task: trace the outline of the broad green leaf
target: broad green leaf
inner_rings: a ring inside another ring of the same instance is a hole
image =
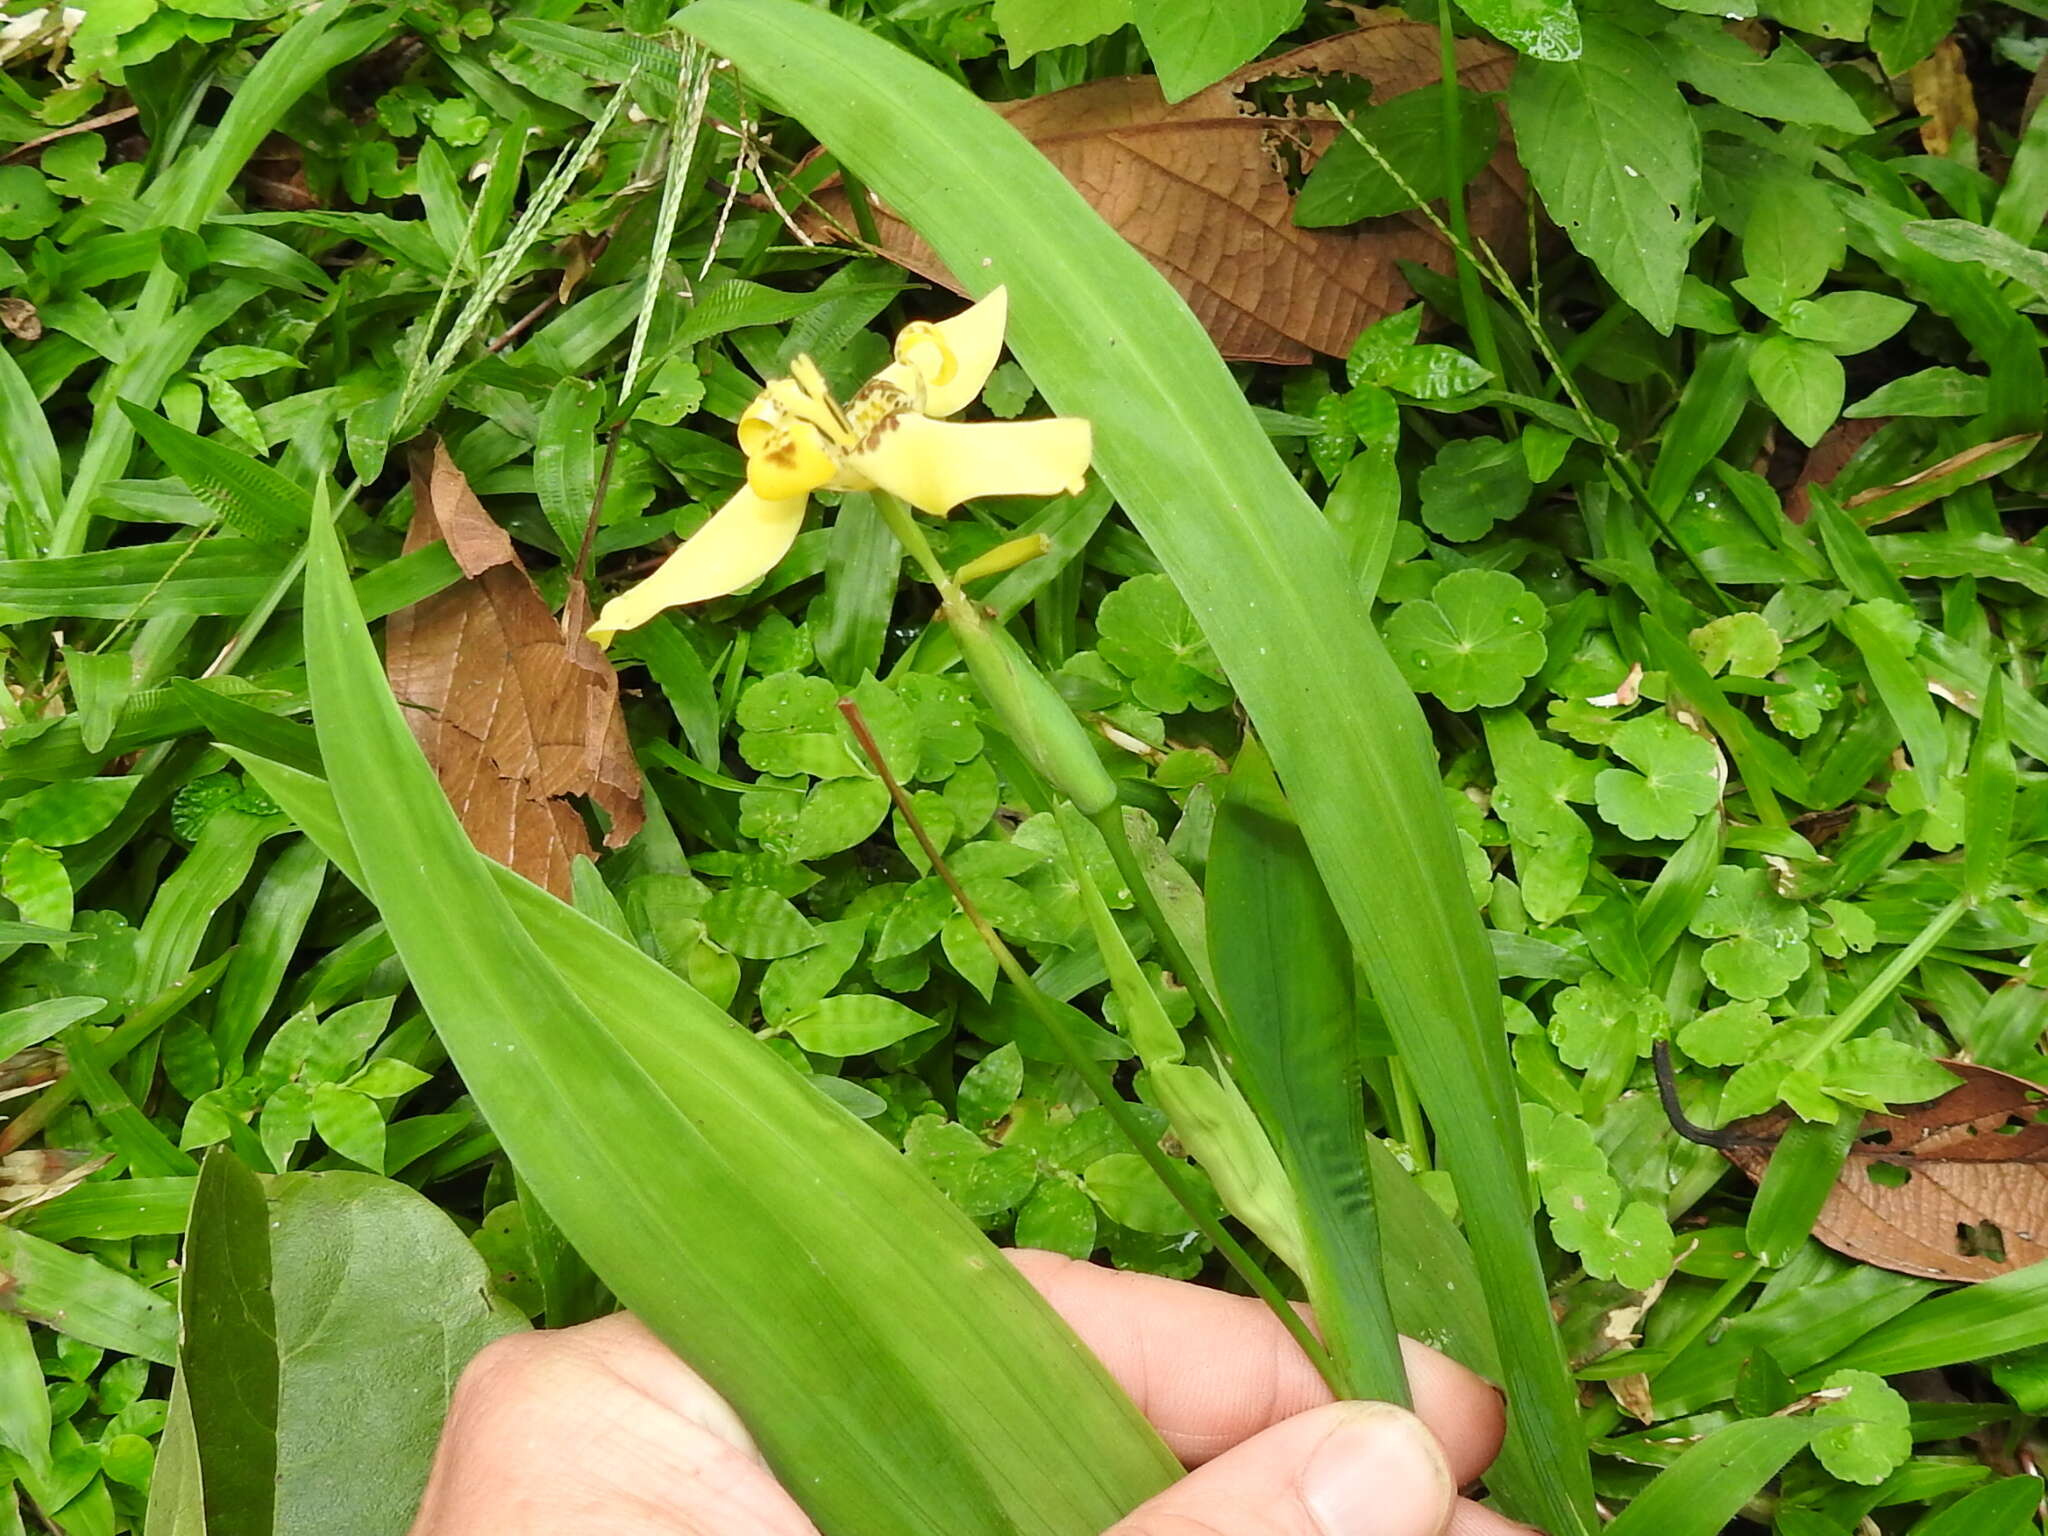
[[[601,1279],[741,1411],[769,1461],[828,1532],[942,1525],[957,1531],[1056,1533],[1107,1525],[1173,1475],[1171,1458],[1128,1403],[972,1225],[882,1141],[658,964],[621,939],[476,856],[406,728],[351,600],[326,520],[317,518],[308,578],[307,657],[315,709],[342,827],[308,828],[338,862],[359,867],[435,1028],[522,1176]]]
[[[1500,117],[1491,100],[1461,87],[1459,93],[1461,160],[1452,167],[1444,140],[1445,110],[1439,88],[1415,89],[1357,113],[1350,126],[1379,153],[1377,158],[1349,132],[1339,134],[1313,168],[1295,199],[1293,221],[1304,228],[1340,225],[1401,212],[1445,196],[1452,187],[1464,187],[1491,160],[1499,139]]]
[[[1182,594],[1265,741],[1426,1105],[1441,1124],[1492,1131],[1447,1137],[1443,1149],[1468,1225],[1531,1480],[1514,1507],[1560,1536],[1585,1532],[1592,1505],[1583,1449],[1538,1262],[1492,960],[1474,908],[1422,718],[1358,605],[1337,536],[1278,457],[1198,322],[1144,258],[1105,226],[1062,175],[979,100],[862,30],[790,0],[698,0],[684,24],[798,118],[977,287],[1009,286],[1012,347],[1054,411],[1091,419],[1100,473]]]
[[[1781,318],[1793,302],[1814,292],[1844,260],[1845,246],[1842,218],[1818,182],[1802,174],[1779,169],[1762,177],[1745,211],[1740,240],[1745,275],[1732,285],[1767,315]]]
[[[1915,307],[1906,301],[1886,295],[1863,291],[1837,291],[1809,300],[1798,300],[1787,307],[1784,324],[1789,335],[1818,343],[1843,356],[1854,355],[1875,348],[1895,335],[1916,313]]]
[[[404,1529],[419,1498],[455,1379],[470,1356],[490,1340],[522,1326],[506,1305],[493,1297],[483,1261],[449,1217],[407,1187],[359,1173],[292,1174],[269,1182],[270,1261],[281,1372],[277,1423],[280,1532],[295,1536],[346,1536]]]
[[[1690,834],[1698,818],[1714,808],[1721,796],[1720,759],[1714,745],[1667,715],[1659,714],[1626,721],[1614,734],[1611,747],[1631,768],[1607,768],[1594,778],[1594,794],[1600,815],[1628,837],[1639,839],[1683,839]]]
[[[1179,101],[1224,77],[1253,58],[1299,19],[1303,0],[1130,0],[1131,13],[1159,76],[1162,90],[1169,101]]]
[[[1872,0],[1759,0],[1766,14],[1794,29],[1831,39],[1860,39],[1866,34],[1872,15]]]
[[[1765,337],[1749,355],[1749,373],[1760,397],[1801,442],[1814,446],[1840,415],[1845,392],[1845,376],[1841,363],[1826,347],[1787,336]]]
[[[1808,124],[1860,136],[1871,128],[1848,94],[1807,51],[1790,39],[1782,39],[1768,56],[1757,52],[1748,42],[1723,29],[1718,10],[1711,19],[1706,16],[1680,18],[1665,33],[1675,45],[1675,71],[1682,80],[1717,100],[1741,111],[1781,121]]]
[[[846,994],[826,999],[790,1018],[784,1027],[807,1050],[830,1056],[851,1056],[877,1051],[935,1025],[933,1021],[891,998],[875,994]]]
[[[1627,302],[1661,333],[1671,331],[1691,240],[1700,170],[1699,143],[1691,114],[1660,56],[1648,43],[1609,21],[1597,20],[1586,25],[1584,51],[1577,58],[1535,59],[1518,67],[1509,98],[1518,149],[1546,209]]]
[[[1010,64],[1014,67],[1033,55],[1057,47],[1087,43],[1133,21],[1133,0],[994,0],[993,20],[1005,43]]]
[[[1532,491],[1532,480],[1521,444],[1486,436],[1455,439],[1446,443],[1417,479],[1421,518],[1431,531],[1448,540],[1462,542],[1482,538],[1497,523],[1514,518],[1525,509]]]
[[[1578,12],[1572,0],[1459,0],[1459,9],[1490,34],[1533,59],[1563,61],[1577,58],[1583,46]]]
[[[1903,77],[1912,67],[1925,59],[1952,32],[1961,8],[1960,0],[1889,0],[1873,9],[1869,36],[1879,64],[1886,76]]]

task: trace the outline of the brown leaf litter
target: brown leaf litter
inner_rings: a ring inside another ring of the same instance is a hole
[[[1930,1103],[1867,1117],[1816,1223],[1813,1235],[1828,1246],[1863,1263],[1929,1279],[1981,1282],[2048,1258],[2048,1089],[2023,1078],[1962,1061],[1940,1063],[1964,1082]],[[1782,1110],[1730,1125],[1724,1154],[1750,1177],[1759,1181],[1790,1115]]]
[[[1370,24],[1253,64],[1182,102],[1169,105],[1150,76],[1117,77],[997,107],[1182,294],[1226,358],[1299,365],[1319,354],[1345,356],[1362,328],[1409,305],[1415,296],[1396,264],[1409,259],[1443,272],[1452,267],[1449,247],[1418,210],[1330,230],[1294,227],[1288,161],[1310,167],[1343,130],[1331,117],[1266,115],[1247,99],[1247,89],[1259,81],[1325,75],[1364,77],[1376,104],[1439,82],[1439,39],[1436,27],[1374,12]],[[1526,186],[1505,133],[1498,154],[1467,190],[1472,232],[1512,267],[1524,248]],[[965,291],[928,245],[885,205],[873,209],[880,254],[960,293]],[[1513,53],[1483,40],[1457,42],[1458,80],[1476,92],[1504,91],[1513,69]],[[822,188],[797,220],[807,237],[844,240],[855,223],[845,187],[835,181]]]
[[[594,853],[582,817],[570,797],[588,797],[609,819],[606,846],[622,846],[643,824],[640,781],[620,707],[617,677],[602,652],[583,635],[591,617],[579,584],[558,623],[502,530],[492,519],[440,442],[416,448],[411,461],[415,512],[405,545],[406,553],[440,540],[448,545],[466,579],[392,616],[388,627],[387,674],[407,720],[477,849],[566,900],[573,858]]]

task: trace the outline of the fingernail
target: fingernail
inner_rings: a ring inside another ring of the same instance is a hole
[[[1448,1522],[1456,1492],[1442,1450],[1432,1435],[1412,1414],[1386,1403],[1341,1404],[1343,1420],[1313,1454],[1301,1477],[1302,1499],[1322,1536],[1440,1536]]]

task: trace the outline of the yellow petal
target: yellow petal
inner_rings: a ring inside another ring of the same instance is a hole
[[[726,596],[758,580],[784,558],[801,527],[808,497],[766,500],[744,486],[700,529],[670,556],[651,576],[606,603],[588,633],[599,645],[606,645],[617,632],[640,627],[666,608]]]
[[[896,415],[867,450],[847,456],[847,467],[870,478],[876,485],[930,514],[943,515],[962,502],[984,496],[1047,496],[1081,489],[1090,460],[1091,438],[1089,422],[1074,417],[1019,422],[949,423],[906,412]]]
[[[757,447],[749,450],[747,473],[749,488],[765,501],[800,499],[828,482],[837,470],[838,457],[829,451],[823,435],[807,421],[791,420],[756,440]]]
[[[1007,314],[1007,289],[1000,285],[968,310],[941,323],[916,322],[899,333],[895,348],[896,361],[917,371],[925,383],[924,412],[933,417],[952,416],[974,400],[980,393],[1001,353]]]

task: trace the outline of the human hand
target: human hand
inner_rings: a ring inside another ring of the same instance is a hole
[[[1403,1340],[1416,1414],[1381,1404],[1337,1403],[1262,1304],[1209,1289],[1024,1250],[1009,1256],[1101,1359],[1192,1472],[1116,1525],[1110,1536],[1508,1536],[1523,1529],[1455,1495],[1494,1458],[1503,1432],[1502,1403],[1480,1378],[1434,1351]],[[413,1536],[818,1536],[813,1525],[770,1474],[733,1410],[635,1319],[622,1314],[575,1328],[510,1336],[477,1355],[460,1380]]]

